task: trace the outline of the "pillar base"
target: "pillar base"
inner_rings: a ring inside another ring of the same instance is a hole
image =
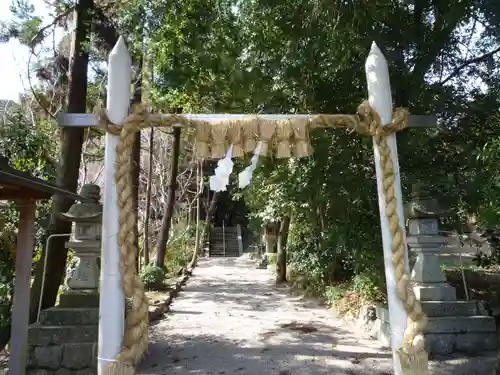
[[[456,292],[455,288],[446,283],[437,283],[433,284],[416,285],[413,289],[417,300],[424,301],[456,301]]]
[[[63,293],[60,297],[59,304],[58,306],[62,308],[86,308],[99,307],[99,294],[97,291],[75,290],[70,290]]]

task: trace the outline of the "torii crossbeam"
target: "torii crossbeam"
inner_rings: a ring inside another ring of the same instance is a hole
[[[98,375],[104,375],[107,364],[112,363],[121,349],[124,332],[124,314],[125,302],[124,293],[121,287],[120,262],[120,254],[117,236],[119,229],[119,212],[115,179],[116,161],[115,151],[120,141],[120,137],[107,132],[105,144],[103,220],[100,301]],[[402,344],[408,316],[398,296],[393,262],[392,244],[395,239],[394,231],[391,232],[386,213],[386,196],[384,190],[383,170],[380,164],[381,150],[374,137],[374,155],[376,167],[379,204],[390,320],[395,375],[402,375],[402,369],[397,350]],[[107,116],[115,124],[122,124],[129,112],[131,93],[131,60],[123,38],[120,38],[109,56],[108,89],[107,96]],[[373,44],[365,65],[368,86],[369,104],[378,114],[383,125],[391,123],[393,114],[392,99],[387,62],[378,47]],[[398,159],[395,133],[386,137],[386,147],[390,152],[392,163],[393,192],[400,230],[399,235],[406,245],[406,240]],[[243,114],[183,114],[184,119],[201,120],[214,124],[221,121],[246,119],[250,116],[263,120],[283,120],[306,119],[316,116],[312,114],[291,115],[287,114],[259,114],[255,115]],[[99,122],[97,116],[90,114],[63,114],[58,118],[60,126],[71,127],[85,127],[96,126]],[[436,116],[409,115],[408,128],[432,128],[437,126]],[[406,272],[409,273],[406,253]],[[153,116],[170,116],[158,114]]]
[[[217,122],[227,120],[242,120],[250,117],[254,117],[258,119],[275,121],[280,120],[307,119],[316,116],[316,114],[182,114],[182,118],[212,122]],[[99,122],[97,116],[93,114],[63,113],[57,117],[59,125],[69,127],[91,127],[96,126]],[[437,124],[436,116],[432,115],[409,115],[408,126],[410,128],[435,128]],[[160,117],[163,115],[155,115]],[[337,115],[329,115],[333,116]]]

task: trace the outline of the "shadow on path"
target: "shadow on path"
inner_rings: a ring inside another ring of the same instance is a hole
[[[245,255],[240,258],[216,258],[201,260],[184,289],[174,301],[167,317],[152,327],[149,351],[137,373],[144,375],[210,375],[214,374],[261,375],[369,375],[388,375],[393,373],[391,353],[369,338],[366,333],[349,326],[335,317],[333,313],[313,300],[291,295],[289,288],[275,286],[269,271],[255,268],[255,264]],[[455,358],[433,362],[431,375],[460,374],[474,375],[485,374],[484,361],[459,360]]]

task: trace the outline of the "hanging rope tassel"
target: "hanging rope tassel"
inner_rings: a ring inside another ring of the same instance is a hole
[[[261,140],[257,145],[257,146],[251,159],[251,163],[241,172],[240,172],[238,176],[239,184],[239,188],[242,189],[249,185],[251,181],[254,169],[255,170],[256,169],[259,158],[259,156],[262,150],[263,146],[263,142]]]
[[[231,159],[231,157],[233,150],[233,145],[231,145],[227,151],[225,157],[218,161],[218,166],[215,168],[214,175],[210,177],[210,190],[217,192],[226,191],[229,184],[229,177],[232,172],[234,164]]]

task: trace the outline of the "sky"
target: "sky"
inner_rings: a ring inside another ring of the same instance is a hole
[[[5,44],[0,44],[0,99],[9,99],[17,101],[19,98],[19,94],[29,88],[27,79],[29,52],[28,48],[20,45],[16,40],[12,40]],[[9,8],[11,1],[7,0],[0,0],[0,20],[7,21],[11,19],[11,16]],[[45,4],[40,0],[31,0],[31,4],[34,5],[36,14],[41,16],[43,15],[47,16],[48,14]]]

